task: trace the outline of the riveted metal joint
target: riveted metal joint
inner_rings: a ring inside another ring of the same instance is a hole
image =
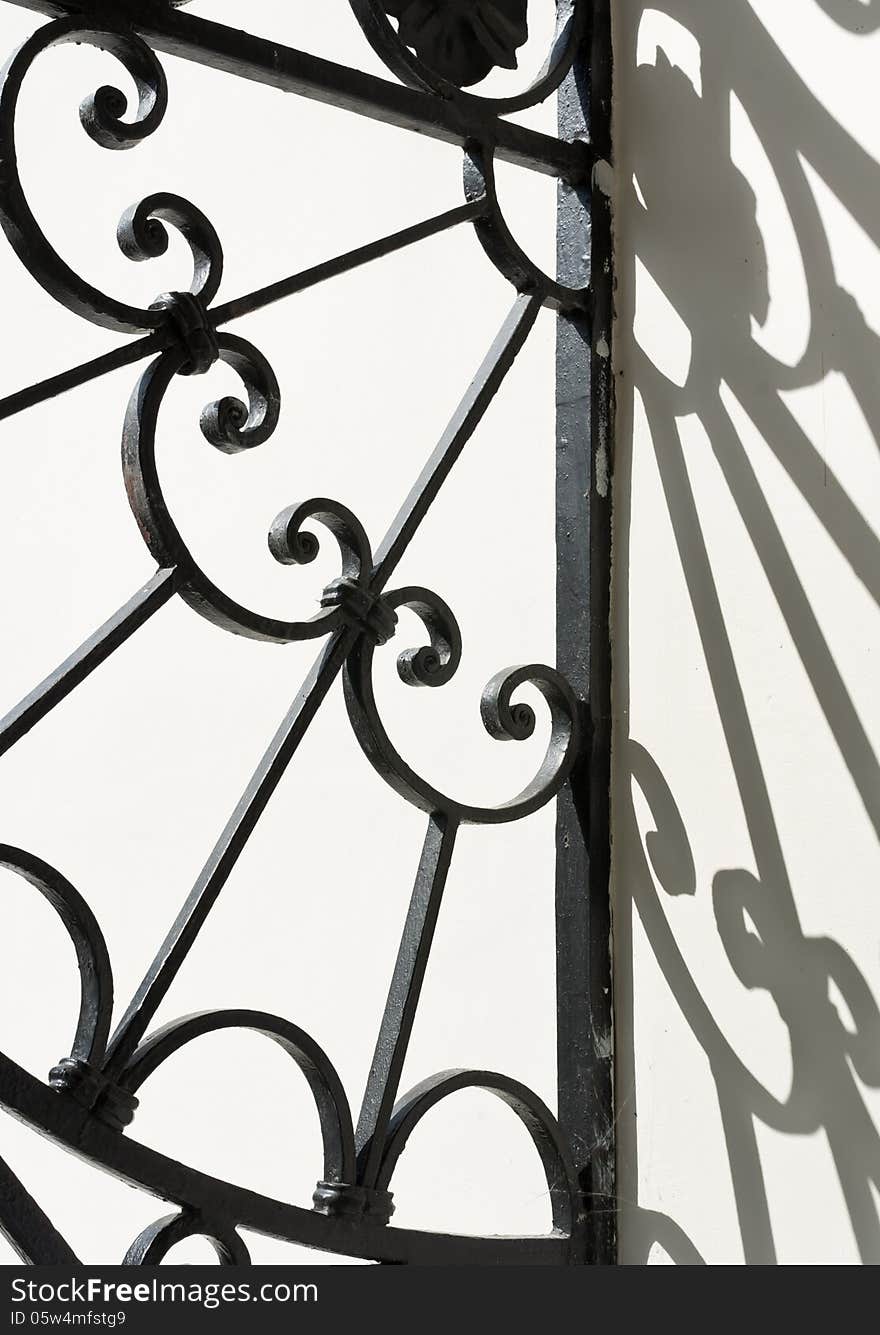
[[[183,375],[194,375],[206,373],[219,358],[218,338],[203,301],[200,297],[188,292],[171,292],[163,294],[151,305],[150,310],[167,310],[169,321],[181,343],[188,353],[188,359],[179,371]]]
[[[68,1095],[112,1129],[121,1131],[132,1122],[139,1101],[135,1095],[111,1081],[100,1071],[85,1061],[72,1058],[64,1058],[49,1072],[49,1084],[54,1090]]]
[[[323,608],[338,609],[349,624],[357,627],[377,645],[382,645],[394,636],[398,620],[397,614],[388,604],[384,598],[352,580],[342,577],[331,582],[325,590],[320,601]]]

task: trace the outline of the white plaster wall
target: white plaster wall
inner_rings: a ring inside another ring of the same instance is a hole
[[[880,120],[877,115],[880,6],[867,0],[616,0],[616,73],[619,424],[615,497],[616,776],[615,781],[615,933],[622,1249],[629,1263],[851,1263],[880,1261],[880,1014],[878,683],[880,344]]]

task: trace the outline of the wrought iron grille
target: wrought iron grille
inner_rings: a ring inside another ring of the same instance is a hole
[[[157,1264],[182,1237],[207,1237],[224,1265],[249,1263],[239,1227],[335,1253],[392,1263],[565,1264],[610,1263],[615,1257],[609,917],[609,820],[610,312],[612,281],[607,177],[611,74],[609,0],[558,0],[556,37],[542,73],[525,92],[498,100],[469,91],[497,66],[514,67],[527,34],[528,0],[349,0],[365,36],[395,78],[378,78],[190,14],[183,0],[5,0],[49,19],[8,59],[0,86],[0,221],[17,256],[48,293],[82,318],[134,337],[124,346],[0,400],[1,419],[125,366],[149,360],[132,392],[123,427],[122,462],[130,506],[157,568],[154,577],[0,722],[0,753],[6,753],[173,597],[229,632],[273,642],[316,640],[320,653],[112,1037],[113,974],[104,936],[84,896],[34,852],[0,845],[0,864],[27,880],[54,907],[76,948],[82,997],[73,1045],[43,1083],[0,1054],[0,1105],[36,1131],[176,1208],[133,1242],[125,1263]],[[155,453],[159,408],[175,376],[203,374],[220,359],[240,376],[248,402],[226,397],[204,409],[200,430],[215,448],[230,454],[260,446],[279,422],[280,398],[275,372],[257,348],[226,328],[254,311],[453,227],[472,225],[489,259],[511,283],[513,307],[394,522],[375,552],[356,514],[332,499],[312,499],[283,510],[271,526],[268,546],[279,563],[308,564],[318,553],[317,525],[337,542],[342,565],[311,621],[274,620],[238,603],[208,577],[194,557],[166,501]],[[167,87],[158,53],[167,53],[461,146],[464,160],[464,204],[222,305],[214,305],[224,256],[213,225],[191,202],[171,193],[154,193],[124,213],[117,232],[121,251],[135,261],[162,255],[177,228],[193,253],[192,285],[138,309],[91,285],[55,252],[28,204],[16,158],[16,108],[22,85],[39,54],[59,43],[89,44],[112,53],[138,88],[136,110],[115,87],[101,87],[80,105],[83,130],[106,150],[130,149],[152,133],[166,114]],[[427,814],[423,851],[357,1125],[335,1068],[313,1038],[286,1019],[249,1009],[194,1014],[151,1032],[151,1022],[320,705],[339,675],[354,733],[374,768],[401,796]],[[399,653],[398,674],[408,686],[441,688],[456,671],[463,647],[453,611],[428,588],[391,588],[395,568],[546,305],[557,312],[557,668],[533,664],[502,671],[487,685],[481,707],[484,726],[498,740],[525,739],[535,729],[535,713],[515,697],[522,684],[537,686],[551,715],[550,743],[539,771],[518,797],[498,807],[469,806],[441,792],[403,760],[384,727],[373,690],[373,653],[395,635],[399,609],[412,609],[424,624],[426,644]],[[399,1082],[459,827],[519,820],[557,800],[558,1113],[555,1117],[536,1095],[509,1076],[470,1070],[444,1071],[399,1098]],[[325,1156],[311,1208],[295,1207],[210,1177],[140,1144],[128,1133],[141,1085],[169,1056],[203,1034],[239,1027],[258,1031],[279,1043],[305,1075],[318,1109]],[[411,1132],[439,1101],[466,1087],[486,1090],[504,1101],[527,1127],[546,1173],[555,1227],[546,1237],[466,1238],[394,1227],[391,1179]],[[499,205],[493,169],[497,159],[558,178],[558,273],[540,271],[515,241]],[[0,1163],[0,1226],[24,1261],[68,1265],[76,1255],[8,1167]],[[558,139],[508,118],[559,93]]]

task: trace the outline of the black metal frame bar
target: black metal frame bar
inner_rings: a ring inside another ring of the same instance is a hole
[[[131,1244],[125,1263],[156,1264],[182,1236],[208,1236],[223,1264],[248,1264],[239,1226],[343,1254],[396,1263],[553,1264],[614,1263],[615,1239],[610,909],[610,494],[613,394],[610,366],[612,279],[611,218],[600,167],[610,160],[611,69],[610,0],[557,0],[557,37],[545,70],[527,92],[503,101],[480,98],[464,88],[493,63],[515,63],[515,47],[524,40],[526,0],[504,5],[490,33],[456,16],[458,44],[431,48],[430,35],[407,23],[407,3],[349,0],[366,36],[401,83],[376,78],[189,14],[170,0],[5,0],[52,20],[21,47],[0,76],[0,222],[20,259],[51,296],[93,323],[138,336],[122,347],[0,400],[0,419],[117,369],[151,357],[134,388],[123,429],[122,462],[130,502],[157,574],[0,723],[1,756],[175,595],[223,629],[274,643],[321,639],[319,654],[112,1037],[113,977],[104,937],[85,900],[60,872],[29,852],[0,844],[0,865],[23,877],[52,903],[76,947],[82,982],[80,1013],[71,1050],[42,1083],[0,1053],[0,1106],[81,1156],[179,1207]],[[316,523],[340,546],[341,574],[324,589],[316,617],[284,623],[240,605],[213,584],[190,553],[166,502],[154,452],[164,394],[177,375],[205,374],[220,359],[240,376],[248,401],[225,398],[206,407],[200,426],[209,443],[228,454],[259,446],[278,425],[281,398],[273,370],[255,346],[221,329],[233,320],[462,223],[472,225],[488,256],[516,289],[512,310],[376,553],[355,514],[329,498],[315,498],[280,511],[268,534],[270,552],[285,565],[307,565],[317,555]],[[155,193],[125,213],[117,235],[124,254],[142,261],[165,251],[170,226],[182,232],[194,256],[190,291],[166,293],[144,311],[89,286],[54,252],[31,212],[18,176],[14,128],[18,91],[32,63],[49,46],[71,40],[109,49],[134,78],[140,102],[132,120],[118,91],[102,87],[80,108],[84,129],[106,149],[131,147],[154,130],[166,112],[167,90],[156,52],[169,53],[463,147],[465,204],[224,304],[213,306],[222,271],[222,246],[207,217],[179,196]],[[155,1014],[324,697],[340,675],[354,733],[379,775],[428,816],[425,842],[357,1127],[331,1061],[310,1036],[283,1018],[241,1009],[190,1016],[150,1033]],[[535,712],[515,697],[524,684],[538,688],[551,715],[551,740],[536,777],[515,798],[495,808],[462,804],[413,771],[387,737],[372,689],[373,654],[395,634],[400,607],[417,613],[428,642],[398,655],[398,673],[406,686],[441,687],[455,674],[463,648],[453,612],[430,589],[387,588],[401,557],[521,350],[543,306],[557,311],[557,669],[534,663],[500,672],[487,686],[480,708],[487,731],[499,740],[523,740],[535,730]],[[486,1071],[442,1071],[399,1098],[399,1082],[459,826],[522,819],[556,798],[557,805],[558,1117],[516,1079]],[[251,1028],[278,1043],[302,1069],[317,1103],[324,1144],[323,1171],[308,1211],[209,1178],[140,1145],[127,1134],[142,1084],[167,1057],[203,1034],[226,1028]],[[438,1101],[464,1088],[481,1088],[503,1100],[524,1123],[545,1166],[554,1228],[546,1238],[466,1238],[394,1228],[391,1176],[411,1132]],[[493,183],[497,158],[560,180],[557,277],[543,274],[517,246],[504,220]],[[70,1263],[74,1254],[15,1177],[0,1161],[0,1228],[31,1263]],[[559,91],[559,138],[538,134],[505,117]]]
[[[220,72],[225,72],[462,147],[475,137],[484,139],[490,126],[500,159],[543,173],[583,179],[590,174],[591,158],[587,144],[556,139],[480,111],[476,98],[467,111],[419,89],[409,88],[184,12],[162,0],[99,0],[95,3],[65,3],[60,0],[3,0],[55,18],[82,16],[131,24],[155,50],[203,64]]]

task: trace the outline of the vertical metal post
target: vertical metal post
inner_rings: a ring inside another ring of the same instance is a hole
[[[557,352],[557,661],[584,708],[587,740],[584,757],[559,798],[557,824],[557,988],[559,1119],[583,1189],[580,1259],[595,1264],[616,1263],[610,890],[610,601],[613,386],[611,359],[611,322],[613,291],[611,217],[609,196],[612,58],[610,0],[594,0],[592,22],[574,66],[559,92],[559,137],[589,139],[600,158],[591,183],[581,190],[560,182],[558,220],[558,278],[575,286],[591,280],[594,297],[590,315],[559,314]]]

